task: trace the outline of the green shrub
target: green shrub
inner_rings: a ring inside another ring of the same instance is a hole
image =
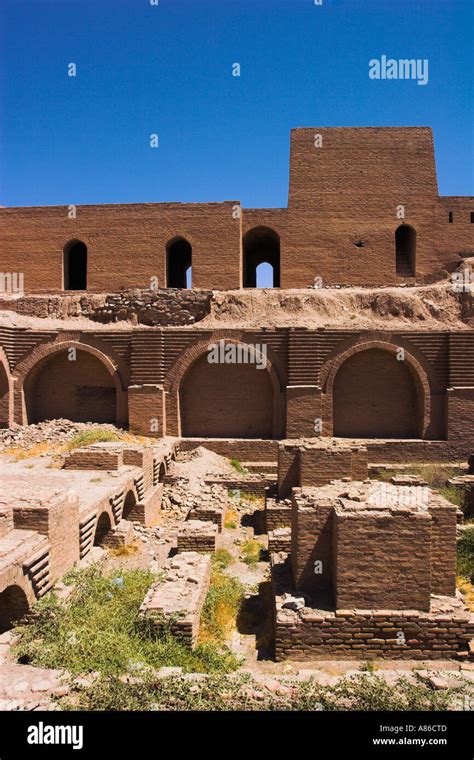
[[[239,460],[235,459],[236,458],[231,458],[229,461],[232,467],[240,474],[248,474],[248,470],[244,467],[242,465]]]
[[[52,592],[36,605],[29,623],[18,628],[19,639],[15,647],[17,658],[38,666],[65,669],[73,675],[95,671],[109,676],[138,671],[144,667],[181,666],[185,672],[228,672],[236,667],[236,660],[211,642],[192,651],[168,632],[159,631],[144,620],[137,617],[139,608],[149,587],[155,578],[151,573],[143,570],[116,571],[105,577],[96,566],[68,574],[64,581],[74,585],[74,590],[66,603],[61,602]]]
[[[261,554],[263,547],[257,540],[253,539],[248,539],[242,543],[241,548],[241,556],[243,561],[251,567],[255,567],[260,560]]]
[[[76,434],[66,445],[65,449],[68,451],[98,443],[105,442],[117,442],[123,440],[123,435],[118,431],[98,428],[84,431]]]
[[[471,583],[474,583],[474,525],[473,527],[467,528],[462,532],[457,544],[457,574],[462,577],[469,579]]]
[[[186,680],[175,677],[156,680],[150,673],[126,683],[113,676],[102,677],[90,688],[79,688],[74,704],[74,709],[115,711],[119,710],[216,711],[317,711],[353,710],[376,711],[443,711],[455,707],[465,690],[460,683],[459,688],[436,691],[424,684],[413,684],[401,677],[394,685],[389,685],[380,677],[365,673],[341,679],[335,686],[322,686],[311,679],[302,683],[294,682],[289,692],[281,694],[269,692],[258,685],[249,674],[242,674],[230,679],[223,675],[212,675],[200,680]],[[72,709],[71,701],[60,700],[63,708]]]

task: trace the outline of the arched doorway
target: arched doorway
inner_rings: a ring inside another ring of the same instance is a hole
[[[116,389],[112,376],[101,360],[91,353],[77,349],[68,349],[53,353],[38,363],[31,371],[25,381],[24,388],[28,424],[36,423],[45,420],[63,418],[78,422],[116,423]]]
[[[180,393],[181,435],[187,437],[248,438],[273,438],[273,387],[269,372],[265,368],[257,369],[256,363],[209,363],[206,352],[190,367],[181,384]]]
[[[103,512],[100,516],[97,523],[94,539],[94,546],[102,546],[107,535],[111,531],[112,527],[110,518],[107,512]]]
[[[416,273],[416,231],[408,225],[403,224],[398,227],[395,234],[396,252],[396,272],[398,276],[405,277],[414,277]]]
[[[178,238],[167,244],[166,264],[167,280],[167,287],[174,288],[184,289],[192,287],[192,248],[189,242],[183,238]]]
[[[126,495],[124,501],[124,505],[122,513],[122,519],[128,520],[132,517],[133,510],[137,502],[134,492],[131,490],[129,490]]]
[[[263,287],[280,287],[280,239],[278,234],[270,228],[261,226],[251,229],[243,237],[243,286],[248,288]],[[270,273],[259,269],[261,264],[267,264],[271,269]],[[264,281],[257,283],[257,268],[260,275],[264,274]]]
[[[9,382],[7,372],[5,366],[0,359],[0,428],[5,428],[9,426]]]
[[[87,290],[87,256],[88,258],[87,246],[82,241],[76,240],[72,240],[64,247],[63,262],[64,290]]]
[[[13,585],[6,588],[0,595],[0,634],[12,628],[27,612],[29,607],[26,595],[19,586]]]
[[[417,384],[410,367],[406,361],[399,361],[396,354],[382,349],[369,349],[353,354],[343,363],[336,374],[333,387],[333,435],[343,437],[366,438],[420,438],[421,411]]]

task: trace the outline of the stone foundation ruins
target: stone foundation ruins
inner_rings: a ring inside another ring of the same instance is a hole
[[[359,658],[381,657],[420,659],[468,655],[468,643],[474,634],[474,618],[455,589],[457,508],[414,477],[394,477],[392,483],[357,479],[357,475],[367,473],[367,448],[330,440],[327,444],[307,442],[280,443],[279,456],[279,488],[287,495],[291,476],[291,526],[281,538],[291,532],[291,546],[282,550],[276,539],[276,529],[269,534],[275,607],[275,651],[277,659],[323,659],[331,656]]]

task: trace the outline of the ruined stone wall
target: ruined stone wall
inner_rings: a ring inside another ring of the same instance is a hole
[[[3,303],[5,307],[19,314],[32,317],[65,319],[73,317],[83,317],[101,323],[111,323],[128,320],[136,324],[155,326],[187,325],[201,320],[209,313],[211,295],[210,291],[162,289],[142,290],[135,289],[111,295],[105,295],[81,293],[80,295],[52,295],[48,296],[30,295]]]

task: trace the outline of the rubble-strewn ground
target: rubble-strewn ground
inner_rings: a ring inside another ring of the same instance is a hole
[[[53,668],[41,667],[16,662],[10,645],[15,639],[11,631],[0,638],[0,709],[55,709],[69,705],[89,709],[356,709],[474,709],[474,664],[454,661],[439,662],[381,661],[369,663],[346,661],[290,662],[276,663],[271,658],[271,616],[267,538],[263,531],[263,499],[236,492],[232,497],[213,561],[213,578],[201,625],[200,645],[213,647],[201,661],[198,673],[192,671],[192,662],[176,650],[163,649],[161,656],[166,665],[159,668],[132,663],[115,673],[94,663],[86,673],[68,675],[55,661]],[[180,454],[169,470],[158,524],[148,528],[134,522],[135,538],[133,546],[118,550],[104,550],[97,547],[80,563],[83,568],[97,562],[104,576],[119,578],[136,571],[157,577],[167,557],[175,550],[177,531],[190,509],[199,503],[206,486],[204,481],[211,476],[235,477],[236,469],[224,458],[203,448]],[[47,444],[41,457],[23,459],[4,451],[2,457],[9,461],[17,459],[14,466],[30,474],[32,464],[36,477],[51,464],[46,447],[65,446],[76,434],[97,428],[58,421],[22,430],[22,439],[10,442],[33,448],[40,442]],[[67,605],[71,587],[59,584],[59,592]],[[43,657],[47,657],[40,642],[36,642]],[[65,655],[65,663],[71,653],[58,647]],[[77,643],[73,635],[69,645]]]

